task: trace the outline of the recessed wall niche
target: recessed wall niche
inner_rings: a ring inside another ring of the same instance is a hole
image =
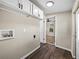
[[[0,40],[1,40],[14,39],[15,37],[15,30],[13,29],[1,29],[0,32]]]

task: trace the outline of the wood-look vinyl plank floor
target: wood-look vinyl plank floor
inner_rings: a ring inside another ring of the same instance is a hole
[[[68,51],[62,49],[54,46],[55,45],[45,44],[44,45],[40,45],[42,46],[36,51],[32,54],[26,58],[24,59],[72,59],[71,53]]]

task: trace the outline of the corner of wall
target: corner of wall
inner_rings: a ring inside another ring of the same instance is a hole
[[[24,59],[35,51],[40,48],[40,44],[39,46],[35,48],[35,49],[31,51],[27,54],[20,58],[20,59]]]
[[[60,48],[71,52],[71,49],[66,48],[58,45],[55,45],[55,46]]]

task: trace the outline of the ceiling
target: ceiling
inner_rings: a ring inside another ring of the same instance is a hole
[[[44,10],[45,14],[57,13],[58,12],[63,12],[72,10],[73,5],[75,1],[76,0],[29,0],[31,1],[43,10]],[[51,7],[47,7],[46,4],[48,1],[53,1],[54,3],[55,4]]]

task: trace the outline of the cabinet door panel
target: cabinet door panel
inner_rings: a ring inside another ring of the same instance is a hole
[[[27,12],[27,9],[28,5],[27,7],[28,4],[26,0],[21,0],[21,2],[20,2],[23,6],[22,10],[25,12]]]
[[[27,10],[29,14],[32,14],[32,3],[29,1],[27,1],[28,5],[27,8],[28,6]]]
[[[43,19],[43,12],[40,8],[39,10],[39,18],[42,19]]]
[[[21,8],[22,11],[28,13],[28,14],[32,14],[32,9],[31,11],[32,7],[32,3],[28,0],[19,0],[19,2],[22,6],[23,4],[23,8]]]
[[[33,3],[33,15],[37,17],[38,17],[38,10],[39,12],[37,5],[36,7]]]

